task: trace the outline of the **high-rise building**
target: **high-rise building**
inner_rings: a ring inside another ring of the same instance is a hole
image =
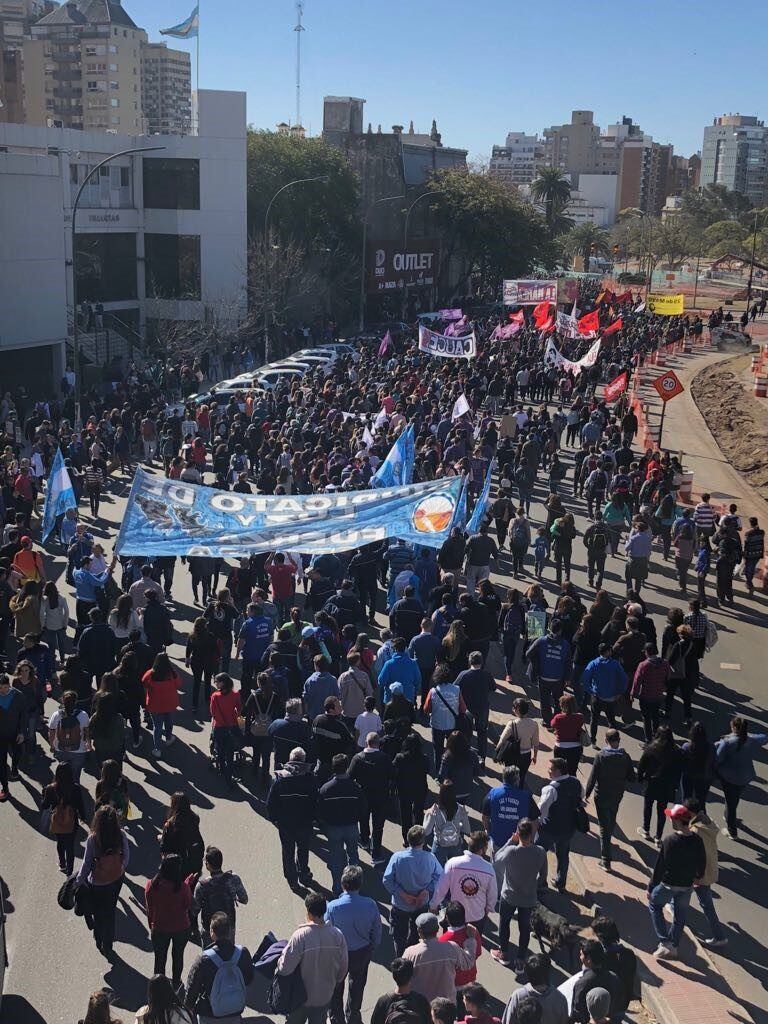
[[[515,187],[529,184],[533,181],[543,158],[544,148],[536,135],[528,135],[522,132],[509,132],[504,146],[493,146],[489,167],[489,175]]]
[[[565,174],[570,175],[574,188],[578,188],[578,177],[580,173],[594,173],[597,165],[597,155],[600,144],[600,129],[594,122],[593,111],[577,110],[572,112],[571,123],[554,126],[544,130],[542,162],[545,166],[557,168]]]
[[[146,130],[150,134],[188,134],[191,129],[192,112],[191,107],[191,60],[189,52],[169,49],[166,42],[155,43],[147,42],[141,48],[142,104]]]
[[[24,119],[24,99],[23,50],[24,40],[30,36],[32,24],[54,9],[55,5],[51,0],[0,0],[0,123],[18,123]]]
[[[768,196],[768,132],[763,121],[754,116],[747,116],[730,114],[715,118],[712,125],[705,127],[701,161],[701,185],[718,184],[744,195],[756,206],[763,206]]]

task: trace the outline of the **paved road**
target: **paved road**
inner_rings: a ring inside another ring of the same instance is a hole
[[[1,1018],[4,1024],[69,1024],[83,1013],[88,992],[105,984],[116,990],[125,1021],[142,1002],[152,960],[141,903],[144,881],[156,871],[158,856],[155,839],[170,792],[186,787],[201,818],[203,837],[224,849],[226,864],[241,874],[252,899],[238,916],[238,938],[254,947],[269,928],[283,936],[302,920],[303,903],[286,888],[280,869],[279,846],[270,823],[264,819],[264,792],[249,774],[234,795],[223,787],[208,763],[208,731],[185,710],[180,713],[180,739],[161,761],[150,759],[148,736],[138,754],[129,751],[126,770],[140,817],[128,824],[133,841],[129,883],[124,887],[118,914],[116,963],[110,967],[98,954],[82,921],[59,910],[54,899],[62,877],[56,871],[54,846],[37,833],[36,797],[49,772],[47,764],[13,787],[13,800],[0,808],[0,860],[12,910],[8,922],[10,966]],[[761,917],[766,885],[766,770],[761,764],[759,782],[746,793],[744,840],[723,847],[719,909],[732,941],[726,956],[718,958],[754,1020],[767,1020],[766,971]],[[696,701],[696,710],[718,735],[735,708],[762,725],[766,724],[764,671],[760,671],[767,600],[738,594],[736,610],[715,614],[722,639],[703,665],[708,678]],[[646,596],[660,628],[667,609],[679,602],[670,565],[653,575]],[[623,806],[620,824],[631,843],[632,857],[651,862],[652,850],[634,835],[642,800],[631,794]],[[512,974],[495,964],[485,952],[480,963],[480,979],[498,999],[505,1000],[515,986]],[[366,995],[366,1007],[390,985],[385,967],[392,955],[388,938],[376,954]],[[176,618],[188,622],[195,614],[187,571],[179,565],[174,589]],[[122,516],[127,484],[120,483],[113,501],[103,504],[103,536],[111,541]],[[514,686],[501,685],[495,699],[494,720],[501,725],[513,695],[522,689],[523,673],[519,666]],[[611,560],[605,586],[615,595],[623,593],[623,558]],[[579,897],[554,897],[574,921],[588,909]],[[311,866],[319,883],[328,885],[329,873],[316,854],[322,853],[322,840],[317,841]],[[385,901],[379,874],[368,866],[365,885],[370,895]],[[577,541],[573,580],[586,593],[583,550]],[[384,841],[391,851],[400,847],[399,828],[389,823]],[[263,1012],[263,994],[256,989],[252,997],[253,1020]],[[639,754],[639,730],[634,726],[627,744],[634,757]],[[547,759],[543,757],[531,782],[538,791]],[[578,532],[585,528],[583,503],[576,502]],[[170,651],[177,663],[184,653],[179,641]],[[690,921],[699,930],[704,919],[696,911]],[[591,853],[597,843],[588,837],[581,848]],[[492,665],[498,677],[502,665],[495,651]],[[532,506],[534,520],[541,522],[541,505]],[[714,812],[721,812],[719,793],[713,799]],[[484,781],[494,784],[498,775],[491,770]],[[502,573],[495,581],[506,587],[509,578]],[[551,580],[544,583],[552,595],[556,590]],[[187,947],[187,966],[194,951]],[[588,764],[580,769],[585,780]]]

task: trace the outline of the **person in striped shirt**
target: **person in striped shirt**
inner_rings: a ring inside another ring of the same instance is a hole
[[[694,522],[698,532],[710,538],[715,533],[715,526],[716,514],[710,503],[710,494],[706,493],[702,495],[702,500],[696,506],[694,510]]]

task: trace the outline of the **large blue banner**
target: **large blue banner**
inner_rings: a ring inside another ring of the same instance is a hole
[[[120,555],[209,555],[215,557],[242,557],[248,554],[286,549],[306,553],[340,552],[392,537],[402,538],[414,545],[440,547],[447,538],[458,500],[462,480],[458,477],[399,487],[359,491],[293,496],[240,494],[173,480],[138,469],[136,473],[115,550]]]
[[[388,454],[371,479],[371,485],[375,487],[389,487],[400,486],[412,483],[415,460],[415,433],[413,423],[403,430],[394,443]]]

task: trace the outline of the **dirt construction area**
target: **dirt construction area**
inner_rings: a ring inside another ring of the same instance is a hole
[[[751,358],[750,354],[743,354],[704,369],[694,378],[691,387],[693,397],[726,459],[758,492],[764,499],[768,499],[768,399],[755,398],[752,393]]]

